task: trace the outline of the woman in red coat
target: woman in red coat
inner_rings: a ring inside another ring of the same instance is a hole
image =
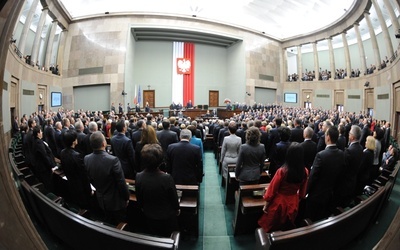
[[[289,147],[286,154],[286,160],[284,165],[278,169],[270,184],[266,189],[264,196],[265,204],[263,208],[264,213],[257,223],[267,232],[290,229],[295,227],[294,223],[298,212],[299,205],[299,201],[305,197],[307,184],[308,174],[309,174],[303,163],[303,149],[299,143],[294,142]]]

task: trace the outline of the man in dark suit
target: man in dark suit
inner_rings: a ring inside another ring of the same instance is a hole
[[[157,138],[163,150],[164,161],[166,160],[167,156],[167,152],[168,146],[174,143],[177,143],[178,141],[178,137],[176,133],[170,130],[170,124],[169,120],[166,119],[162,121],[162,124],[163,128],[161,131],[157,131],[156,134],[157,134]],[[164,170],[166,169],[162,169],[160,170]]]
[[[244,120],[241,124],[241,128],[240,128],[236,131],[236,135],[240,137],[242,141],[242,143],[243,145],[246,141],[245,135],[246,135],[247,128],[247,124]]]
[[[362,123],[363,125],[361,133],[361,137],[359,138],[359,142],[362,147],[365,148],[366,137],[367,138],[370,134],[371,136],[370,123],[367,118],[364,118]]]
[[[317,153],[317,146],[316,144],[312,139],[314,132],[314,130],[310,127],[306,127],[303,132],[304,140],[301,144],[302,147],[304,152],[304,163],[306,168],[310,171],[316,155]]]
[[[229,123],[230,122],[226,121],[223,123],[223,127],[219,130],[218,135],[218,146],[221,147],[223,143],[223,139],[224,141],[225,136],[229,136],[229,132],[228,127]]]
[[[51,150],[54,156],[55,155],[56,157],[57,153],[57,149],[55,135],[55,131],[53,127],[53,121],[51,118],[47,118],[45,122],[46,124],[44,127],[43,136],[43,140],[47,143]]]
[[[90,144],[90,136],[95,132],[98,130],[98,126],[96,122],[92,121],[93,122],[90,122],[88,127],[89,129],[89,133],[87,134],[86,135],[82,142],[82,144],[83,144],[81,148],[83,151],[83,153],[82,153],[84,156],[89,154],[93,152],[93,150]]]
[[[146,127],[146,123],[142,119],[138,121],[137,122],[136,124],[137,130],[132,133],[131,138],[133,146],[133,148],[136,148],[136,145],[141,139],[142,132],[145,127]]]
[[[337,128],[332,126],[325,131],[325,137],[326,149],[317,153],[313,164],[308,182],[307,191],[308,194],[306,202],[306,218],[309,218],[313,221],[317,221],[327,217],[331,214],[331,209],[333,205],[333,192],[336,188],[338,177],[342,173],[345,164],[343,151],[339,150],[336,145],[339,134]]]
[[[385,147],[384,149],[382,148],[384,150],[385,150],[389,147],[391,131],[391,126],[390,122],[386,122],[384,132],[384,141],[383,139]]]
[[[88,174],[91,183],[96,189],[96,195],[100,208],[104,211],[106,216],[105,220],[114,225],[122,221],[126,221],[126,209],[129,199],[129,194],[121,164],[118,158],[109,154],[105,150],[107,143],[105,137],[100,131],[95,131],[90,138],[90,144],[94,152],[89,155],[85,156],[84,161],[86,170]]]
[[[301,120],[297,118],[297,119],[294,120],[294,127],[295,128],[291,129],[291,135],[289,141],[291,142],[295,142],[302,143],[304,141],[303,132],[303,128],[301,126]]]
[[[180,134],[180,142],[169,145],[167,150],[168,166],[168,171],[172,176],[176,184],[191,185],[195,185],[202,182],[203,171],[201,151],[200,147],[189,142],[191,138],[191,132],[187,129],[183,129]]]
[[[169,119],[170,123],[170,130],[176,133],[178,138],[179,138],[180,134],[180,129],[177,125],[177,121],[175,117],[171,116]]]
[[[327,120],[323,122],[322,123],[322,127],[320,132],[322,132],[322,134],[319,138],[319,140],[317,146],[317,152],[319,152],[325,149],[326,146],[325,133],[328,129],[329,128],[333,126],[332,122],[328,120]],[[337,142],[337,138],[336,137],[335,143]]]
[[[274,119],[275,127],[276,128],[271,129],[269,135],[268,142],[267,153],[266,151],[267,158],[270,158],[272,154],[275,149],[276,143],[278,143],[280,140],[280,135],[278,130],[282,123],[282,118],[278,117]]]
[[[75,129],[77,136],[77,145],[75,146],[75,150],[80,153],[84,153],[84,150],[83,145],[84,147],[83,141],[86,136],[87,135],[83,132],[84,128],[82,121],[77,121],[75,124]]]
[[[28,165],[31,164],[32,152],[33,136],[33,132],[32,130],[35,126],[36,128],[36,121],[32,118],[30,118],[27,123],[28,125],[28,130],[26,134],[23,138],[23,152],[25,159],[25,161]]]
[[[123,112],[123,107],[121,103],[119,103],[118,112],[120,114],[124,113]]]
[[[291,134],[291,130],[289,128],[285,127],[280,127],[279,130],[280,138],[281,140],[277,143],[273,149],[273,151],[269,160],[270,160],[269,173],[272,179],[278,169],[285,163],[287,149],[289,148],[290,143],[289,139]]]
[[[340,176],[340,179],[336,194],[335,200],[337,200],[336,204],[337,206],[346,207],[349,205],[353,197],[358,173],[363,155],[363,148],[360,144],[359,140],[361,136],[361,130],[358,125],[353,125],[350,130],[349,137],[350,144],[346,150],[344,151],[345,167],[343,171]]]
[[[117,157],[120,161],[124,174],[125,178],[134,179],[138,169],[135,165],[135,152],[131,140],[125,136],[127,128],[125,124],[125,120],[122,119],[117,122],[116,127],[118,134],[112,137],[110,142],[112,154]]]
[[[64,148],[62,140],[62,123],[59,121],[58,120],[55,124],[55,138],[57,151],[55,155],[53,155],[57,158],[59,158],[62,150]]]

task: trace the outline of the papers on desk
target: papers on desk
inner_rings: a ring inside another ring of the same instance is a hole
[[[92,191],[96,191],[96,188],[91,184],[90,184]]]

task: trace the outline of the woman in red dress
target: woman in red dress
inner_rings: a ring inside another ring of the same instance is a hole
[[[294,142],[289,147],[286,154],[285,164],[278,169],[270,184],[267,188],[263,198],[265,201],[265,206],[262,208],[264,213],[257,223],[267,232],[270,232],[280,230],[287,230],[295,227],[294,223],[298,212],[299,205],[299,201],[305,197],[308,177],[308,172],[303,163],[303,158],[304,156],[303,149],[299,143]]]

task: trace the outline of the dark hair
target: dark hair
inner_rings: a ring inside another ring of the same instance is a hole
[[[116,129],[118,132],[122,132],[125,127],[125,121],[126,120],[122,119],[118,121],[116,125]],[[111,132],[113,132],[112,130]]]
[[[154,171],[160,166],[163,161],[163,152],[162,147],[158,144],[146,144],[141,151],[141,159],[142,167],[144,168],[148,171]]]
[[[31,128],[33,123],[36,121],[32,118],[29,118],[28,122],[26,123],[28,123],[28,127]]]
[[[237,126],[232,124],[231,123],[228,127],[228,129],[231,134],[235,134],[237,130]]]
[[[170,125],[170,121],[168,120],[164,120],[163,119],[162,124],[163,129],[169,129]]]
[[[375,138],[378,140],[380,140],[384,137],[384,133],[383,129],[379,128],[378,128],[375,130],[376,136]]]
[[[62,140],[65,147],[71,147],[73,143],[77,138],[77,133],[73,130],[67,130],[63,132],[62,136]]]
[[[304,162],[304,150],[300,143],[294,142],[292,143],[291,143],[287,150],[286,155],[286,162],[285,167],[287,168],[287,172],[286,181],[289,183],[298,183],[302,182],[305,177]]]
[[[339,136],[339,132],[337,128],[338,127],[332,126],[330,126],[326,131],[326,135],[329,135],[330,139],[332,144],[335,144],[337,141]]]
[[[282,118],[275,118],[275,122],[277,126],[281,126],[282,122]]]
[[[291,130],[287,127],[279,127],[278,131],[280,135],[281,141],[284,141],[285,142],[289,140],[291,135]]]
[[[32,128],[32,134],[35,139],[41,130],[41,126],[40,125],[36,125],[36,126]]]
[[[255,146],[255,145],[259,145],[260,141],[260,137],[261,133],[259,129],[257,127],[251,126],[246,132],[246,142],[247,144]]]
[[[197,129],[194,125],[190,125],[186,128],[191,132],[192,136],[192,137],[196,135],[196,131]]]

